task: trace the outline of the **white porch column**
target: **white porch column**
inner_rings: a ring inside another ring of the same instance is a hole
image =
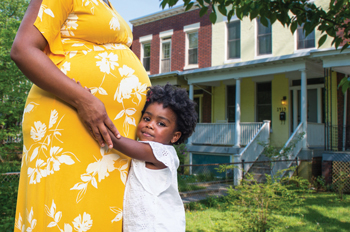
[[[234,170],[234,186],[236,186],[240,184],[242,179],[242,175],[243,173],[241,167],[242,166],[241,163],[241,158],[240,154],[235,154],[234,157],[234,163],[237,163],[233,165],[235,166]]]
[[[322,90],[321,88],[317,88],[317,112],[318,110],[317,115],[317,123],[322,123]]]
[[[293,131],[297,128],[298,124],[298,90],[294,89],[293,92]]]
[[[306,149],[307,147],[307,80],[306,69],[300,70],[301,72],[301,119],[303,131],[305,134],[303,141],[303,149]]]
[[[240,94],[241,89],[240,84],[241,86],[241,81],[242,80],[238,79],[236,81],[236,96],[235,119],[235,143],[234,147],[240,147],[241,135],[240,121],[241,113],[240,104],[241,106],[241,98],[240,100],[241,92]]]

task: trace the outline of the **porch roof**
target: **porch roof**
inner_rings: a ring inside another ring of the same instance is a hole
[[[293,54],[273,57],[222,65],[204,68],[182,71],[176,71],[154,75],[150,75],[150,79],[166,78],[172,76],[183,76],[188,82],[188,84],[198,84],[217,85],[221,81],[235,80],[237,79],[251,77],[261,77],[281,73],[289,73],[289,78],[298,78],[301,70],[307,70],[307,77],[316,77],[323,76],[323,68],[327,68],[331,67],[338,71],[346,74],[350,74],[350,48],[343,51],[332,49],[327,49],[323,50],[319,49],[310,50],[305,52],[298,52]]]

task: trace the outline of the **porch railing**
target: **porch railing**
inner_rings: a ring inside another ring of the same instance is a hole
[[[240,154],[239,153],[241,161],[248,162],[244,164],[244,173],[248,172],[254,161],[256,161],[264,149],[264,146],[260,144],[263,143],[267,143],[269,139],[270,133],[270,121],[264,121],[263,125],[261,127],[258,131],[243,150],[242,150]]]
[[[228,145],[233,146],[235,142],[235,123],[198,123],[192,136],[192,144],[213,145]],[[262,126],[264,124],[261,122],[250,122],[248,123],[241,123],[241,145],[246,146],[250,141],[256,134]]]
[[[311,147],[324,147],[324,142],[325,136],[324,138],[325,125],[322,123],[316,123],[308,122],[307,125],[307,142],[310,148]]]
[[[303,141],[305,137],[303,133],[302,123],[300,123],[284,146],[280,151],[280,157],[276,160],[294,160],[301,150],[302,149]],[[293,161],[288,161],[290,162],[279,162],[275,163],[273,167],[272,166],[271,175],[273,176],[277,174],[277,172],[290,167]],[[286,173],[281,173],[281,177],[282,176]]]

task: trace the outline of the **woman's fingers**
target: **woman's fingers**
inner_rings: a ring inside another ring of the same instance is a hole
[[[121,136],[118,130],[110,119],[109,117],[105,122],[105,124],[107,127],[114,135],[116,137],[119,139]]]

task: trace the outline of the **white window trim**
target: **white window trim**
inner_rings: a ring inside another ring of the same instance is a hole
[[[224,38],[225,36],[225,41],[224,45],[225,53],[224,64],[228,64],[232,63],[241,62],[242,60],[240,56],[240,58],[232,59],[228,59],[228,22],[227,17],[224,17],[225,27],[225,33]],[[239,20],[237,16],[236,15],[232,17],[230,22],[237,21]],[[241,32],[240,33],[241,35]]]
[[[183,30],[186,34],[185,43],[185,65],[183,69],[185,70],[198,68],[199,67],[198,62],[198,57],[197,58],[197,64],[188,64],[189,60],[188,53],[189,45],[189,41],[188,36],[189,34],[197,32],[198,33],[200,26],[200,22],[184,26],[183,29]],[[197,43],[197,48],[199,52],[199,50],[198,45]],[[198,53],[197,52],[197,57],[198,55]],[[199,33],[198,36],[199,38]]]
[[[159,37],[162,39],[167,37],[171,37],[173,34],[173,29],[170,30],[164,31],[163,31],[159,33]]]
[[[171,64],[172,50],[171,52],[172,48],[172,38],[168,38],[170,39],[161,39],[160,44],[160,50],[159,65],[159,73],[162,73],[161,67],[162,63],[162,55],[163,51],[162,48],[162,44],[170,41],[170,73],[171,71]],[[161,37],[164,38],[168,36],[166,36]]]
[[[294,34],[294,53],[303,53],[308,52],[314,50],[318,49],[317,48],[316,32],[314,28],[315,38],[315,47],[311,48],[308,48],[298,49],[298,28],[297,28]]]
[[[140,51],[141,51],[140,54],[141,63],[144,65],[143,63],[144,53],[144,44],[151,43],[152,39],[153,39],[153,35],[151,34],[149,35],[143,36],[139,38],[140,46],[141,46]],[[150,72],[151,71],[146,71],[149,76]]]
[[[272,49],[272,53],[270,54],[259,55],[258,52],[259,47],[258,46],[258,20],[257,17],[254,21],[255,27],[255,33],[254,31],[255,35],[254,34],[255,42],[255,55],[254,59],[260,59],[273,57],[273,47]],[[271,39],[272,37],[272,28],[271,29]],[[273,46],[272,40],[271,42],[271,46]],[[270,26],[272,27],[272,25]]]

